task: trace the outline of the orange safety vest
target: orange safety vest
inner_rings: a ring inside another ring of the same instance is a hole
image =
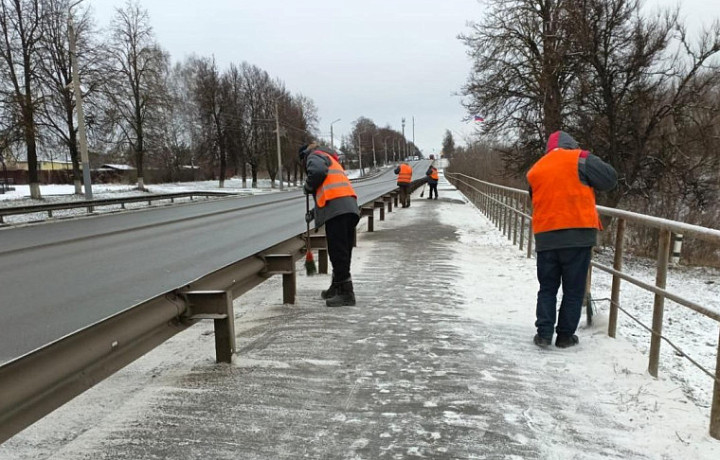
[[[574,228],[602,228],[596,208],[595,195],[593,188],[582,183],[579,178],[578,167],[579,162],[587,157],[587,152],[580,150],[569,150],[557,148],[549,152],[536,162],[526,175],[532,191],[532,202],[533,206],[532,225],[534,234],[556,230]]]
[[[438,180],[439,178],[438,169],[433,167],[432,170],[430,177],[434,180]]]
[[[355,192],[341,165],[337,162],[333,156],[325,152],[316,149],[313,153],[323,155],[329,159],[331,163],[325,179],[321,185],[316,191],[315,195],[317,206],[321,208],[325,206],[327,201],[343,197],[357,197]]]
[[[403,163],[400,166],[400,171],[397,180],[397,184],[409,184],[412,180],[413,168],[407,164]]]

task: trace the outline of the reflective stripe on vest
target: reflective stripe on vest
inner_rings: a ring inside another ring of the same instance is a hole
[[[430,177],[434,180],[438,180],[439,178],[439,176],[437,168],[432,168],[432,171]]]
[[[404,163],[400,165],[400,171],[398,175],[397,182],[398,184],[402,183],[405,184],[405,183],[409,184],[412,180],[412,174],[413,172],[412,167]]]
[[[580,161],[585,161],[587,153],[580,150],[567,150],[558,148],[549,152],[536,162],[526,175],[532,191],[532,200],[533,208],[532,221],[533,233],[539,233],[556,230],[575,228],[601,228],[596,206],[594,190],[580,181],[578,167]]]
[[[330,160],[330,165],[326,177],[321,185],[316,191],[315,195],[317,206],[321,208],[325,206],[327,201],[343,197],[357,197],[355,192],[341,165],[329,154],[318,149],[317,150],[312,153],[324,156]]]

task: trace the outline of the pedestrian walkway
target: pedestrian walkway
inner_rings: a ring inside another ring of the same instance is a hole
[[[297,305],[282,305],[279,276],[236,300],[237,357],[232,365],[215,365],[211,324],[193,327],[1,446],[0,458],[7,459],[335,459],[643,459],[720,459],[720,443],[707,436],[708,414],[688,401],[672,382],[652,379],[645,371],[647,360],[622,339],[608,339],[601,316],[594,327],[579,330],[580,345],[570,349],[539,349],[532,344],[535,294],[534,261],[508,242],[466,199],[441,178],[438,200],[421,199],[416,191],[410,208],[395,209],[369,234],[361,229],[352,267],[358,305],[329,310],[319,298],[319,290],[327,287],[329,276],[306,277],[299,272]]]

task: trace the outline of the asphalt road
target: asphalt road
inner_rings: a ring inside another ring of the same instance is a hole
[[[268,195],[201,202],[6,229],[0,231],[0,363],[6,362],[151,298],[185,285],[214,271],[272,246],[304,231],[305,199],[300,191],[292,191]],[[395,176],[390,169],[374,178],[353,183],[361,204],[395,188]],[[429,161],[414,162],[414,180],[423,177]]]

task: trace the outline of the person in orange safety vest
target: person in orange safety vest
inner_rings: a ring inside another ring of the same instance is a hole
[[[439,175],[438,170],[434,165],[434,155],[430,155],[429,159],[433,160],[433,161],[427,171],[426,170],[427,183],[429,187],[429,194],[427,199],[432,199],[434,190],[435,199],[439,198],[438,197],[438,192],[437,188],[439,179]]]
[[[410,207],[410,195],[409,190],[412,180],[413,168],[406,163],[401,163],[394,171],[398,176],[397,181],[397,185],[399,188],[399,199],[403,208]]]
[[[537,297],[535,326],[537,330],[533,343],[544,349],[552,343],[553,331],[557,334],[555,345],[561,348],[577,345],[580,341],[575,333],[580,319],[592,247],[597,244],[597,234],[601,226],[595,203],[595,190],[608,191],[616,186],[617,174],[614,168],[589,152],[580,149],[577,142],[568,134],[563,131],[558,131],[549,136],[546,154],[532,166],[527,174],[533,206],[532,227],[536,244],[537,277],[540,286]],[[557,309],[557,291],[562,284],[563,294],[558,313]]]
[[[300,147],[299,156],[305,167],[307,175],[303,188],[305,193],[314,195],[315,207],[306,219],[314,219],[316,228],[325,225],[328,252],[333,272],[330,288],[321,292],[321,297],[326,300],[327,307],[354,306],[356,301],[350,271],[355,232],[355,228],[361,216],[357,202],[357,195],[333,151],[327,148],[319,147],[314,143]]]

